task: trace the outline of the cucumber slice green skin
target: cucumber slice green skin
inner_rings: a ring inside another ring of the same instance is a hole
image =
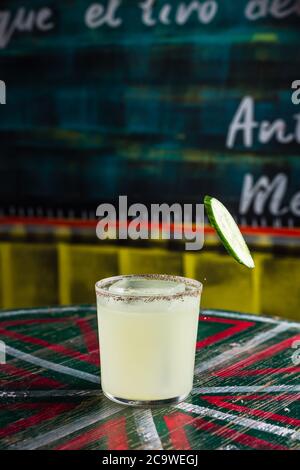
[[[248,258],[248,262],[242,259],[236,252],[234,248],[228,241],[226,237],[223,233],[215,217],[212,207],[212,202],[214,198],[210,196],[205,196],[204,203],[206,211],[209,221],[211,225],[216,231],[225,248],[230,255],[237,261],[241,264],[251,269],[255,268],[254,262],[251,256],[251,254],[241,233],[241,237],[245,244],[244,249],[247,254]],[[228,212],[226,208],[224,209]]]

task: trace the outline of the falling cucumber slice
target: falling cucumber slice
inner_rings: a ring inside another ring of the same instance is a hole
[[[216,231],[228,253],[234,257],[238,262],[250,268],[254,268],[255,266],[253,259],[238,226],[229,212],[223,204],[215,198],[209,196],[205,196],[204,203],[210,223]]]

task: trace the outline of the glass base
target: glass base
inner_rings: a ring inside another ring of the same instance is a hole
[[[116,397],[108,393],[103,391],[104,394],[107,398],[116,403],[128,406],[141,407],[165,406],[169,405],[173,405],[177,404],[186,399],[189,395],[189,393],[188,393],[184,395],[172,398],[165,399],[159,400],[130,400],[122,398]]]

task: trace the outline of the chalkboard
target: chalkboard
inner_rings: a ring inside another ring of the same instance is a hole
[[[6,104],[0,107],[0,215],[51,215],[55,217],[94,215],[98,204],[109,201],[115,202],[120,194],[126,194],[132,202],[200,202],[206,192],[224,200],[242,225],[300,226],[300,109],[292,85],[300,76],[300,2],[296,0],[205,0],[200,1],[156,0],[113,0],[98,2],[83,0],[8,0],[2,0],[0,14],[0,79],[6,83]]]

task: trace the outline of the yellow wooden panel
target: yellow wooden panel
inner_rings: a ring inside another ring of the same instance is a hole
[[[196,254],[190,253],[186,253],[184,257],[185,275],[203,282],[203,291],[201,304],[202,308],[211,308],[233,310],[244,312],[256,313],[258,311],[256,285],[255,278],[255,271],[242,266],[225,253],[224,254],[203,252]]]
[[[95,282],[103,278],[117,275],[119,270],[118,255],[118,251],[116,247],[107,246],[79,245],[59,244],[59,282],[60,304],[74,304],[95,303]]]
[[[3,243],[1,251],[2,255],[3,289],[3,304],[4,308],[28,307],[58,304],[57,260],[57,253],[56,246],[52,244],[48,244],[36,243],[32,244],[28,243]]]
[[[120,270],[121,274],[162,274],[183,275],[183,270],[182,253],[173,252],[161,249],[155,249],[149,248],[145,249],[125,248],[120,250]]]
[[[283,316],[300,321],[300,259],[295,257],[275,257],[271,255],[264,255],[261,259],[261,281],[260,285],[261,289],[260,293],[261,297],[261,313],[266,314]]]

